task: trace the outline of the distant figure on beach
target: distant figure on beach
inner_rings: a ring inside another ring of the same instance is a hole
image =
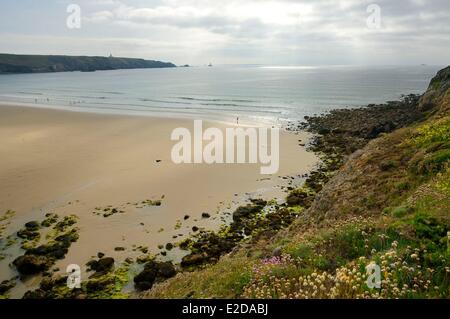
[[[239,117],[237,117],[237,125],[239,125]]]
[[[37,104],[37,98],[35,98],[35,104]]]

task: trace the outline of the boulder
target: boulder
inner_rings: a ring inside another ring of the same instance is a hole
[[[138,275],[134,277],[134,281],[136,289],[141,290],[146,290],[151,289],[157,276],[157,270],[152,267],[145,267],[143,271],[141,271]]]
[[[114,259],[111,257],[104,257],[97,260],[92,260],[87,263],[86,266],[88,266],[90,270],[93,270],[97,272],[106,272],[112,269],[114,265]]]
[[[0,283],[0,294],[4,294],[5,293],[11,289],[15,286],[15,282],[12,280],[4,280],[4,281]]]
[[[30,275],[39,273],[45,270],[49,267],[51,263],[48,258],[44,256],[30,255],[24,255],[17,258],[13,261],[13,264],[22,275]]]
[[[32,240],[40,236],[40,234],[39,233],[26,228],[18,231],[17,234],[18,237],[23,239]]]
[[[197,265],[199,265],[203,263],[207,260],[207,255],[204,253],[192,253],[188,255],[187,255],[182,258],[181,265],[183,267],[187,267]]]
[[[104,277],[106,278],[93,279],[89,280],[86,284],[86,288],[87,292],[92,292],[101,291],[105,289],[110,285],[113,285],[115,282],[114,278],[108,277]]]
[[[255,204],[246,204],[248,205],[238,207],[233,214],[233,222],[237,222],[245,218],[248,218],[253,215],[258,213],[259,212],[263,209],[265,205],[265,201]],[[263,203],[264,202],[264,205],[260,205]]]
[[[108,271],[112,269],[114,265],[114,259],[111,257],[106,257],[99,259],[96,265],[96,269],[94,269],[98,272],[101,272]]]
[[[31,291],[31,290],[26,292],[22,298],[25,299],[43,299],[47,298],[47,294],[44,290],[40,289],[36,289],[38,290]]]
[[[176,271],[174,265],[170,262],[162,262],[157,264],[157,272],[158,276],[165,278],[170,278],[176,275]]]
[[[25,224],[25,228],[29,230],[34,231],[38,229],[39,229],[39,223],[36,221],[30,221]]]

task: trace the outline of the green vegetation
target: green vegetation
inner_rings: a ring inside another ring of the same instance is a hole
[[[83,71],[87,72],[101,70],[131,69],[146,68],[159,68],[176,67],[172,63],[149,60],[125,58],[107,57],[70,56],[44,55],[22,55],[0,54],[0,73],[27,73],[50,72],[75,71]]]
[[[292,191],[287,198],[288,209],[298,212],[298,217],[289,227],[275,235],[262,237],[241,245],[240,249],[220,259],[216,264],[205,266],[192,272],[187,272],[154,287],[145,297],[150,298],[391,298],[448,298],[450,294],[450,119],[448,112],[450,91],[448,87],[450,67],[439,73],[439,81],[432,81],[433,90],[442,85],[441,95],[426,102],[435,106],[425,116],[417,115],[412,123],[408,118],[407,126],[380,136],[371,142],[358,140],[361,145],[368,144],[364,149],[348,159],[332,146],[337,137],[319,139],[322,149],[327,148],[322,154],[325,160],[321,171],[302,188]],[[368,273],[366,267],[377,264],[381,269],[380,288],[370,288],[367,283]],[[327,120],[317,120],[317,126],[332,123]],[[353,140],[357,133],[348,134]],[[335,172],[330,167],[338,168]],[[324,134],[330,134],[328,129]]]
[[[433,108],[423,112],[416,108],[422,101],[415,97],[399,103],[397,111],[392,104],[369,111],[371,121],[363,123],[363,130],[355,126],[358,121],[345,122],[351,111],[336,112],[337,117],[313,120],[318,129],[324,132],[314,147],[323,160],[322,165],[311,173],[302,187],[291,191],[283,205],[252,198],[251,204],[238,207],[232,215],[233,221],[216,232],[194,230],[196,235],[178,244],[179,248],[190,250],[180,264],[182,272],[177,273],[170,263],[170,274],[161,279],[153,266],[165,264],[153,262],[152,256],[142,255],[144,268],[134,279],[134,283],[147,290],[142,297],[149,298],[450,298],[450,117],[448,113],[450,101],[450,67],[439,73],[439,85],[447,88],[439,96],[427,101]],[[48,269],[55,259],[63,257],[72,242],[77,239],[76,229],[68,230],[77,220],[71,215],[58,222],[58,217],[50,215],[40,225],[30,221],[20,233],[30,245],[28,253],[13,263],[26,272],[36,273]],[[41,281],[40,289],[28,293],[26,297],[57,298],[127,298],[122,290],[129,281],[131,261],[114,271],[114,261],[110,256],[89,262],[95,272],[82,285],[81,289],[69,291],[62,280],[49,278],[50,282]],[[37,230],[51,225],[57,234],[51,233],[49,243],[36,247],[41,237],[35,236]],[[380,281],[378,287],[368,287],[369,267],[380,266]],[[386,110],[402,122],[399,126],[378,119]],[[162,202],[150,200],[135,204],[157,206]],[[332,129],[343,120],[345,130]],[[358,108],[355,119],[359,120],[364,111]],[[147,247],[134,247],[146,255]],[[413,117],[408,114],[409,108],[414,108]],[[45,259],[41,253],[50,254],[50,259]],[[181,224],[178,220],[175,229]]]
[[[249,284],[252,274],[252,265],[255,261],[241,255],[237,256],[222,258],[219,263],[206,267],[200,271],[178,274],[175,278],[154,286],[149,293],[149,297],[168,298],[209,298],[213,297],[226,298],[232,298],[241,295],[245,287]]]

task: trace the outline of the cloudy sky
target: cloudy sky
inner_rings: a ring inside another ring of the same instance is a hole
[[[149,58],[183,64],[199,65],[211,62],[217,64],[317,65],[364,64],[450,64],[450,0],[378,0],[374,1],[356,0],[118,0],[0,0],[0,52],[35,54],[105,55]],[[81,7],[81,28],[67,28],[67,6],[73,3]],[[377,19],[377,13],[370,4],[376,4],[380,10],[380,20]]]

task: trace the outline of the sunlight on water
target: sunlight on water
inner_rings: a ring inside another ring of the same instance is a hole
[[[123,114],[206,119],[235,123],[239,117],[239,124],[279,124],[285,121],[302,119],[306,115],[311,115],[325,112],[335,108],[364,106],[370,103],[379,103],[400,98],[401,94],[422,93],[439,66],[379,67],[344,66],[320,67],[298,66],[220,66],[210,68],[204,67],[102,71],[85,73],[73,72],[38,74],[0,75],[0,102],[25,104],[78,111]]]

